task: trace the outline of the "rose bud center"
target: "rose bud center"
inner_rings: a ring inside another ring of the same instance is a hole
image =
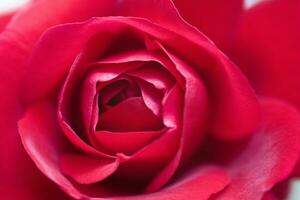
[[[151,108],[147,107],[143,98],[141,89],[138,83],[133,80],[133,78],[121,79],[110,81],[112,82],[103,87],[100,83],[98,89],[98,103],[99,117],[96,130],[98,131],[103,130],[114,132],[123,132],[146,131],[155,131],[159,130],[163,128],[163,124],[160,116],[155,115],[151,109]],[[161,99],[154,99],[157,101],[161,101]],[[151,89],[156,90],[152,85]]]

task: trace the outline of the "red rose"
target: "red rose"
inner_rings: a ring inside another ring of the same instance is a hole
[[[119,1],[73,0],[57,1],[41,0],[33,2],[15,15],[0,35],[1,91],[2,96],[0,100],[1,159],[1,199],[127,199],[167,200],[172,199],[233,199],[254,200],[264,198],[275,198],[275,185],[289,177],[297,161],[300,149],[300,116],[295,106],[300,106],[300,96],[295,92],[300,83],[295,73],[300,45],[299,34],[299,1],[270,0],[248,10],[243,9],[242,1],[233,0],[225,3],[218,1],[183,1],[123,0]],[[280,19],[275,28],[274,19]],[[274,30],[281,27],[281,34]]]

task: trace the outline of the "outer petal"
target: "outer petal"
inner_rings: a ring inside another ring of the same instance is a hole
[[[277,183],[287,177],[291,172],[299,156],[300,146],[300,114],[293,108],[283,103],[272,100],[262,100],[263,113],[263,117],[261,125],[254,136],[252,137],[250,142],[229,168],[233,176],[232,183],[222,192],[215,198],[219,200],[236,199],[241,199],[254,200],[259,199]]]
[[[83,2],[82,0],[66,0],[62,1],[58,0],[54,0],[50,1],[46,0],[39,0],[34,2],[29,6],[18,13],[10,23],[7,28],[8,30],[21,36],[20,40],[21,39],[25,41],[29,44],[33,45],[43,32],[50,27],[60,24],[69,22],[80,21],[86,20],[94,16],[102,16],[111,12],[112,8],[115,4],[110,1],[87,0]]]
[[[0,153],[0,199],[7,200],[12,200],[16,199],[21,200],[38,200],[42,199],[49,200],[63,198],[68,199],[59,189],[56,185],[43,176],[30,159],[24,150],[17,129],[17,121],[22,110],[17,99],[17,81],[19,77],[19,70],[26,59],[26,49],[22,43],[20,43],[12,38],[5,37],[4,35],[0,35],[0,81],[1,79],[0,90],[1,95],[0,102],[0,145],[2,149]]]
[[[172,200],[170,199],[179,200],[184,200],[193,199],[202,200],[206,200],[213,194],[217,192],[222,190],[229,182],[229,178],[227,174],[223,171],[217,168],[211,167],[199,167],[188,173],[185,177],[176,181],[176,182],[169,186],[163,189],[158,192],[132,197],[123,197],[119,199],[126,200],[138,200],[142,199],[147,200]]]
[[[235,49],[235,60],[248,77],[250,81],[258,93],[262,95],[277,97],[281,98],[295,104],[300,108],[300,83],[299,79],[300,69],[300,0],[270,0],[259,4],[244,13],[239,26],[236,38]]]
[[[62,158],[62,156],[75,151],[73,148],[64,136],[57,122],[55,107],[51,104],[46,102],[32,107],[27,111],[25,115],[18,124],[20,133],[24,147],[32,159],[41,171],[51,180],[60,185],[63,190],[74,198],[86,198],[74,185],[71,181],[64,176],[60,170],[60,160],[64,161],[62,167],[67,174],[70,174],[77,179],[83,182],[92,181],[92,180],[85,179],[80,175],[82,168],[78,167],[77,171],[69,168],[70,162],[76,163],[79,159],[68,159]],[[97,174],[101,178],[98,173],[99,171],[96,172],[92,169],[95,168],[95,164],[101,165],[102,170],[109,174],[113,168],[112,166],[113,159],[110,159],[112,162],[102,162],[104,163],[90,161],[85,163],[88,170],[90,170],[88,174]],[[117,161],[114,165],[118,165]],[[107,167],[103,166],[107,163]]]
[[[62,157],[61,162],[60,167],[61,165],[61,169],[65,174],[70,176],[79,183],[84,184],[91,184],[102,181],[103,180],[112,174],[117,170],[119,164],[119,160],[106,159],[90,156],[86,154],[79,155],[73,154],[67,154],[63,156]]]
[[[242,12],[243,6],[243,0],[228,0],[225,2],[221,0],[173,0],[177,8],[184,19],[192,25],[197,27],[200,31],[206,34],[217,46],[226,51],[231,44],[234,35],[234,31],[237,23]]]

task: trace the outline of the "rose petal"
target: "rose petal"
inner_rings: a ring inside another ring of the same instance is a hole
[[[54,0],[50,1],[46,0],[37,0],[39,1],[34,1],[27,7],[21,10],[9,25],[8,27],[9,31],[13,31],[22,37],[20,37],[32,46],[44,31],[51,27],[59,24],[86,20],[94,16],[102,16],[110,12],[115,5],[113,2],[107,1],[87,0],[85,4],[82,4],[81,0],[64,0],[66,1]],[[55,10],[55,14],[52,12],[48,12]]]
[[[87,79],[86,84],[84,91],[89,93],[91,86],[95,85],[95,81],[98,80],[107,81],[117,77],[122,73],[134,76],[140,75],[142,76],[138,78],[142,78],[150,82],[156,86],[163,85],[163,87],[170,87],[175,83],[170,83],[175,80],[166,80],[167,76],[171,78],[168,79],[172,79],[169,74],[163,69],[158,69],[152,66],[139,67],[141,63],[154,62],[167,67],[170,65],[164,58],[152,52],[142,51],[137,51],[133,51],[117,54],[106,58],[93,64],[99,67],[96,72],[92,75],[94,81]],[[83,97],[84,107],[83,105],[84,120],[88,119],[89,121],[91,115],[92,109],[89,109],[92,101],[91,97],[95,95],[84,93]],[[162,74],[166,76],[158,82],[156,81],[157,77],[162,77]],[[150,107],[150,99],[148,102],[146,99],[145,103]],[[144,95],[144,98],[146,98],[145,90],[142,90],[142,94]],[[149,74],[156,72],[154,76]],[[85,122],[85,124],[89,124],[91,122]],[[157,72],[161,75],[156,75]],[[92,93],[95,94],[95,91]]]
[[[300,91],[300,83],[298,74],[300,73],[300,56],[299,58],[300,50],[300,1],[271,0],[269,1],[264,1],[245,12],[241,19],[241,22],[236,36],[235,51],[234,59],[248,77],[253,86],[259,94],[269,96],[278,97],[286,100],[300,107],[300,93],[295,91]]]
[[[205,49],[209,52],[202,52],[202,54],[206,54],[206,57],[201,58],[200,56],[193,58],[192,66],[199,75],[196,75],[197,78],[205,81],[205,85],[211,96],[211,105],[213,105],[213,110],[212,125],[213,133],[216,137],[227,140],[232,140],[245,137],[250,134],[253,128],[256,127],[259,120],[260,112],[258,103],[254,92],[247,81],[241,73],[229,59],[223,55],[219,55],[220,52],[216,49],[211,53],[209,49]],[[148,48],[153,49],[166,49],[163,45],[156,41],[152,41],[148,40]],[[236,123],[237,120],[242,118],[246,119],[239,123]],[[198,47],[195,51],[201,51],[202,47]],[[179,73],[182,69],[178,69]],[[245,110],[249,110],[246,113]],[[216,60],[209,60],[214,59]]]
[[[101,181],[109,176],[117,170],[119,164],[119,160],[106,159],[94,157],[87,155],[78,155],[66,154],[61,157],[60,164],[60,168],[64,174],[71,176],[76,181],[81,184],[90,184],[95,183]]]
[[[158,63],[159,65],[164,67],[167,71],[160,69],[159,70],[155,67],[145,69],[147,66],[144,68],[141,66],[128,72],[129,75],[137,76],[146,80],[156,85],[160,89],[160,85],[168,85],[171,89],[174,85],[175,81],[179,82],[179,83],[183,88],[184,80],[178,71],[174,67],[172,63],[165,57],[158,53],[153,51],[141,50],[134,50],[136,51],[121,52],[123,53],[116,54],[107,58],[102,59],[99,63],[104,63],[108,64],[117,63],[127,63],[140,61],[145,62],[151,62]],[[162,75],[155,75],[162,79],[158,82],[152,79],[155,77],[149,77],[153,73],[157,73],[158,71]],[[172,74],[175,80],[165,80],[167,76],[171,78],[167,79],[172,79],[170,76]],[[149,40],[146,40],[145,43],[147,44]],[[164,75],[165,77],[161,77]],[[145,71],[147,74],[146,76]]]
[[[105,130],[114,132],[119,132],[119,131],[123,132],[140,131],[152,131],[159,130],[163,127],[161,122],[158,117],[153,114],[146,106],[143,101],[140,97],[134,97],[126,100],[109,109],[105,113],[100,114],[99,119],[98,125],[100,130]]]
[[[127,70],[134,69],[140,65],[139,63],[132,63],[124,65],[119,64],[119,65],[102,64],[100,69],[98,65],[86,65],[91,55],[86,55],[90,51],[82,51],[82,53],[78,56],[76,61],[74,62],[61,90],[61,94],[59,98],[59,104],[58,111],[60,122],[64,128],[66,136],[81,148],[85,145],[84,150],[91,149],[88,145],[88,139],[93,145],[93,137],[90,132],[95,130],[96,124],[98,117],[98,107],[97,82],[101,80],[103,81],[107,81],[119,75]],[[78,137],[79,134],[82,138]],[[78,109],[78,104],[80,105]]]
[[[111,83],[98,84],[98,89],[100,94],[99,105],[98,105],[100,110],[101,108],[101,106],[106,107],[111,106],[109,105],[108,105],[111,99],[112,99],[128,87],[129,87],[129,83],[128,80],[124,79],[119,79],[121,80],[116,80],[111,82]],[[83,106],[82,106],[83,108],[85,107]],[[95,93],[94,95],[96,95]],[[100,88],[102,89],[99,89]]]
[[[114,8],[116,8],[112,15],[119,16],[123,16],[143,18],[147,19],[155,23],[180,35],[184,35],[193,40],[202,40],[206,42],[211,42],[208,38],[202,34],[200,34],[196,29],[185,22],[179,14],[176,8],[171,0],[160,1],[158,4],[156,0],[141,0],[137,1],[133,0],[124,0],[126,1],[121,1],[119,5]]]
[[[281,181],[290,174],[299,156],[300,146],[300,140],[299,136],[300,126],[300,116],[296,109],[284,103],[278,102],[274,100],[262,100],[263,116],[261,124],[247,146],[234,161],[229,167],[229,169],[233,177],[232,182],[225,190],[215,198],[219,200],[226,199],[255,199],[262,198],[263,194],[268,191],[277,183]]]
[[[1,65],[6,67],[0,67],[0,78],[1,82],[0,87],[0,93],[3,94],[0,100],[0,145],[2,149],[0,152],[0,200],[10,200],[14,199],[23,200],[39,200],[41,199],[50,200],[62,198],[69,199],[54,183],[44,176],[34,164],[24,149],[19,136],[17,125],[17,121],[20,117],[22,109],[17,99],[18,96],[17,91],[20,69],[26,61],[26,50],[24,49],[22,44],[12,38],[7,38],[2,35],[0,37],[0,61]]]
[[[165,93],[169,91],[174,85],[176,80],[174,80],[174,76],[173,78],[170,73],[163,67],[157,64],[153,63],[150,63],[135,70],[128,72],[127,74],[131,75],[144,80],[152,84],[152,85],[158,89],[166,91],[165,92]],[[162,62],[163,64],[165,63],[163,62]]]
[[[12,12],[8,13],[4,13],[6,14],[1,13],[0,16],[0,32],[2,32],[5,28],[6,26],[14,15],[15,13],[16,12]]]
[[[162,102],[161,102],[164,95],[162,91],[158,90],[151,84],[145,81],[138,78],[135,79],[135,80],[140,88],[142,97],[145,104],[155,115],[160,116],[161,114],[162,105],[161,107]]]
[[[182,132],[179,149],[177,153],[169,164],[154,178],[148,186],[146,190],[149,191],[155,191],[167,182],[173,175],[180,164],[182,165],[185,161],[189,160],[199,147],[201,143],[204,136],[204,132],[206,127],[206,122],[208,115],[208,99],[207,95],[206,90],[199,76],[185,63],[169,52],[165,49],[159,44],[158,44],[167,55],[174,64],[179,72],[182,74],[185,79],[185,90],[183,111],[182,124]]]
[[[61,154],[72,150],[72,148],[65,139],[56,121],[56,113],[52,105],[48,103],[42,103],[29,108],[25,115],[18,124],[20,133],[22,140],[25,149],[37,166],[48,178],[56,183],[65,191],[72,196],[76,198],[83,197],[83,196],[72,184],[59,170],[59,158]]]
[[[102,100],[107,103],[111,99],[108,97],[113,97],[112,94],[116,93],[119,89],[127,85],[122,85],[118,84],[116,90],[102,94],[103,93],[102,89],[109,85],[114,84],[114,79],[126,72],[126,71],[134,69],[140,66],[142,64],[138,62],[130,62],[132,63],[116,64],[102,64],[98,63],[98,64],[92,67],[96,68],[91,72],[85,78],[81,87],[81,91],[80,96],[81,104],[80,109],[82,114],[83,114],[82,118],[85,129],[94,131],[96,127],[96,123],[98,120],[98,105],[99,95],[96,93],[99,92]],[[72,88],[73,92],[72,93],[77,92],[77,86],[74,87],[74,83],[70,82],[66,88],[66,90],[70,90]],[[78,74],[70,73],[68,77],[74,76],[78,76]],[[65,91],[65,93],[70,93],[70,91]],[[79,81],[78,84],[82,83]]]
[[[272,192],[266,192],[262,198],[262,200],[278,200]]]
[[[89,153],[93,155],[97,155],[106,158],[112,158],[114,157],[99,151],[92,146],[87,143],[79,137],[69,125],[63,118],[59,112],[58,121],[60,126],[63,132],[62,134],[64,134],[69,140],[73,145],[84,152]]]
[[[151,200],[157,200],[157,199],[161,200],[180,199],[188,199],[207,200],[211,195],[220,191],[225,188],[229,181],[229,176],[222,170],[217,168],[211,167],[199,167],[185,176],[180,180],[165,188],[159,191],[154,193],[150,193],[133,197],[122,197],[122,199],[127,200],[136,200],[140,199]]]
[[[130,132],[114,132],[102,131],[98,131],[94,134],[97,140],[98,145],[100,145],[109,151],[115,154],[117,153],[121,153],[127,155],[131,155],[138,150],[146,146],[155,139],[156,139],[162,135],[165,131],[152,131]]]
[[[194,38],[208,39],[204,36],[198,35],[196,30],[184,23],[170,0],[164,1],[158,4],[143,0],[136,2],[131,0],[121,1],[101,1],[89,0],[83,7],[80,2],[76,2],[69,0],[62,2],[56,0],[49,2],[46,0],[41,0],[22,12],[11,25],[10,29],[23,36],[28,44],[35,40],[39,37],[41,33],[49,27],[59,23],[63,23],[75,21],[81,21],[93,16],[102,16],[106,14],[119,16],[123,16],[145,17],[168,28],[185,33]],[[55,31],[48,31],[40,41],[33,55],[32,61],[26,71],[30,75],[25,82],[24,89],[31,94],[24,93],[22,96],[26,102],[30,102],[47,94],[62,80],[79,50],[82,48],[88,37],[92,35],[91,30],[81,29],[82,31],[68,30],[61,27]],[[56,11],[56,15],[42,15],[39,13],[48,13],[43,10],[51,8]],[[113,31],[113,27],[106,28],[104,24],[101,29]],[[39,77],[43,77],[47,79],[48,84],[40,84],[44,81]],[[44,55],[51,55],[57,59],[47,59]],[[149,12],[149,6],[153,7],[152,12]],[[109,39],[104,39],[101,41],[109,42]],[[35,24],[28,26],[31,22],[35,22]],[[35,27],[35,29],[30,29],[27,27]],[[33,85],[38,86],[35,90]],[[53,37],[55,38],[55,42],[51,39]],[[38,21],[34,20],[38,16]],[[47,70],[50,66],[51,71]],[[99,29],[96,28],[94,33]],[[59,55],[64,55],[63,58]]]
[[[217,46],[223,50],[227,51],[232,44],[232,42],[238,20],[243,10],[243,0],[230,0],[225,3],[221,0],[197,1],[199,0],[173,0],[176,6],[183,18],[187,20],[191,25],[195,26],[202,32],[215,42]]]
[[[158,173],[174,156],[177,152],[181,134],[181,122],[183,101],[182,98],[183,94],[181,88],[177,83],[170,91],[163,101],[163,119],[166,126],[170,128],[160,137],[155,140],[147,145],[131,156],[127,157],[125,162],[122,163],[120,167],[120,176],[125,177],[131,180],[148,180],[152,179],[154,175]]]

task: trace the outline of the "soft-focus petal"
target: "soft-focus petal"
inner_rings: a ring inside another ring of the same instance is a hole
[[[185,20],[192,25],[197,27],[200,31],[207,35],[217,46],[226,52],[232,43],[237,23],[242,12],[243,8],[243,0],[228,0],[225,2],[221,0],[173,0],[179,12]]]
[[[15,13],[14,12],[10,13],[0,14],[0,32],[2,32],[5,28],[6,26],[9,22]]]
[[[261,124],[251,139],[250,142],[229,167],[229,169],[233,177],[230,185],[215,198],[219,200],[236,199],[258,199],[262,197],[264,193],[270,190],[276,184],[289,176],[299,156],[300,146],[300,137],[299,133],[300,129],[300,116],[295,108],[283,103],[272,100],[262,100],[263,116]]]
[[[33,3],[33,0],[22,0],[18,1],[14,1],[11,3],[10,3],[6,1],[3,3],[1,3],[1,6],[4,6],[0,8],[0,33],[4,30],[6,29],[6,25],[12,20],[12,18],[25,8],[29,6]]]
[[[299,79],[300,69],[299,67],[300,63],[300,1],[296,0],[270,0],[268,1],[263,1],[250,9],[245,11],[241,20],[236,37],[235,47],[233,57],[237,64],[243,70],[258,93],[262,95],[269,96],[278,97],[293,103],[300,108],[300,83]]]
[[[267,192],[263,195],[262,200],[278,200],[275,195],[271,192]]]
[[[66,0],[62,1],[58,0],[39,0],[33,2],[27,7],[19,12],[10,23],[7,27],[8,31],[21,36],[22,37],[18,38],[23,40],[30,45],[33,45],[43,32],[44,32],[51,27],[59,24],[87,20],[92,17],[97,16],[102,16],[107,14],[111,12],[113,7],[115,3],[108,1],[88,0],[83,3],[82,4],[82,0]],[[55,11],[55,14],[52,12]]]

